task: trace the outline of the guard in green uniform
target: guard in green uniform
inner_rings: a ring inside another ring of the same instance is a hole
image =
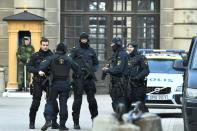
[[[22,91],[22,88],[29,85],[30,75],[30,74],[26,72],[25,69],[26,71],[26,64],[28,61],[31,55],[35,52],[34,48],[31,44],[30,42],[30,38],[29,37],[25,37],[24,36],[23,41],[22,45],[18,48],[16,55],[17,59],[17,75],[18,87],[19,91]],[[26,75],[26,80],[24,80],[24,75]],[[27,73],[25,74],[24,74],[25,72]],[[27,83],[24,83],[25,82]]]

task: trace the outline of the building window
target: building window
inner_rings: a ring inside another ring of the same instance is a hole
[[[69,49],[77,45],[79,41],[79,37],[80,33],[84,31],[90,34],[90,41],[91,47],[93,47],[97,53],[99,60],[103,61],[108,58],[111,52],[110,48],[110,44],[111,40],[114,36],[118,36],[122,38],[125,46],[128,42],[135,41],[138,43],[140,48],[159,48],[159,29],[160,25],[159,20],[159,8],[160,4],[158,0],[85,0],[81,1],[77,0],[61,0],[61,40],[67,42]]]
[[[142,11],[140,12],[145,12],[149,11],[150,13],[150,11],[155,12],[157,12],[157,9],[154,7],[158,6],[156,2],[156,0],[138,0],[137,6],[137,10],[138,12]]]
[[[90,0],[88,6],[89,4],[89,11],[106,11],[106,4],[105,0],[104,1],[102,0]]]
[[[84,9],[84,5],[83,7],[84,3],[83,0],[62,0],[61,3],[62,7],[61,8],[62,11],[82,11]]]
[[[113,0],[113,11],[120,11],[121,12],[130,11],[134,10],[132,8],[132,4],[133,0]]]
[[[153,48],[154,48],[155,34],[155,24],[154,26],[155,21],[154,17],[138,17],[137,21],[138,25],[137,30],[138,30],[137,35],[137,40],[139,44],[140,47]]]
[[[98,55],[98,59],[101,60],[105,60],[105,45],[107,41],[105,40],[107,40],[106,35],[107,30],[106,27],[106,17],[100,17],[90,16],[89,19],[89,28],[90,38],[91,44],[90,42],[91,47],[95,49],[95,50]]]

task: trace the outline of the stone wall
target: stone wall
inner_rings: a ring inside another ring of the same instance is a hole
[[[45,12],[44,17],[47,18],[48,21],[45,22],[44,29],[44,36],[48,38],[49,38],[50,42],[50,48],[53,49],[54,49],[57,43],[59,42],[60,38],[60,0],[45,0]]]
[[[197,21],[197,4],[196,0],[181,0],[181,3],[180,0],[174,0],[174,38],[173,47],[184,49],[188,50],[191,42],[191,38],[195,35],[196,35],[197,31],[197,25],[196,27]]]
[[[188,50],[191,40],[191,38],[197,34],[197,25],[196,27],[197,21],[197,5],[196,0],[182,0],[180,3],[180,0],[161,0],[160,11],[160,48],[163,49],[183,49]]]
[[[14,12],[14,7],[13,9],[14,1],[15,0],[4,1],[6,0],[0,0],[0,67],[4,67],[6,70],[5,75],[6,73],[6,79],[7,77],[8,58],[8,39],[7,24],[6,22],[2,20],[5,17],[13,14]]]
[[[161,0],[160,5],[160,48],[163,49],[171,49],[173,44],[173,20],[174,14],[173,16],[174,5],[173,0]]]

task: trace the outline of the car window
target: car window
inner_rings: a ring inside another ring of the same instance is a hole
[[[148,59],[148,63],[150,72],[153,73],[176,73],[180,74],[178,73],[183,73],[182,71],[178,71],[174,69],[173,68],[173,64],[174,60],[155,59]]]
[[[195,51],[193,56],[192,61],[191,69],[193,69],[197,70],[197,49],[193,50]],[[196,47],[195,46],[195,48],[196,48]]]

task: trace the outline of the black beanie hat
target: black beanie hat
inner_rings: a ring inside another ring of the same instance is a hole
[[[111,42],[119,46],[123,46],[121,45],[123,44],[121,38],[119,37],[114,37]]]
[[[80,39],[87,39],[88,40],[89,39],[89,35],[85,32],[82,32],[80,35]]]
[[[65,44],[63,43],[59,43],[57,46],[56,51],[60,51],[66,53],[67,48]]]

